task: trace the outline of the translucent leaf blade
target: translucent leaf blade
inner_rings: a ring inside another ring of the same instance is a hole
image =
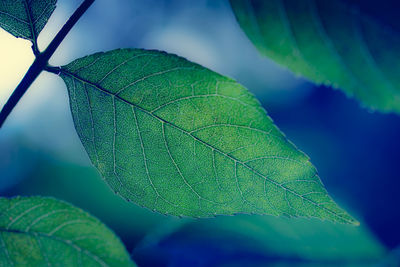
[[[61,69],[60,75],[64,80],[68,89],[72,114],[77,132],[92,162],[113,190],[126,199],[161,213],[182,216],[207,217],[221,214],[250,213],[313,217],[346,223],[356,223],[350,216],[336,205],[328,195],[308,157],[294,147],[277,128],[256,99],[243,87],[234,81],[177,56],[161,52],[136,49],[124,49],[91,55],[74,61]]]
[[[7,31],[16,37],[23,38],[36,43],[39,34],[46,24],[56,6],[57,0],[2,0],[0,3],[0,26]]]
[[[0,240],[2,249],[0,251],[0,262],[2,266],[53,266],[57,265],[68,266],[134,266],[129,256],[119,239],[102,223],[85,212],[64,202],[52,198],[34,197],[19,197],[9,199],[0,197]]]
[[[349,6],[343,1],[305,0],[276,0],[272,1],[254,0],[230,0],[234,13],[241,27],[251,41],[261,53],[283,66],[315,83],[329,85],[341,89],[349,96],[353,96],[361,101],[364,106],[386,112],[400,112],[400,64],[397,59],[400,54],[400,34],[377,20],[362,13]]]

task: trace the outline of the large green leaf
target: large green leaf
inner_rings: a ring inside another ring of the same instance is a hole
[[[57,0],[0,0],[0,26],[7,31],[16,37],[24,38],[31,41],[36,45],[38,35],[44,27],[55,8]]]
[[[238,22],[249,38],[262,54],[269,57],[280,64],[318,84],[324,84],[343,89],[347,95],[357,97],[367,106],[373,109],[390,112],[400,112],[400,64],[398,59],[400,55],[400,38],[398,33],[364,14],[357,12],[348,6],[342,1],[312,0],[230,0],[232,6]]]
[[[135,49],[125,49],[91,55],[74,61],[59,71],[68,88],[72,114],[77,132],[92,162],[113,190],[128,200],[162,213],[184,216],[205,217],[221,214],[248,213],[314,217],[345,223],[357,223],[350,216],[336,205],[328,195],[308,157],[294,147],[276,127],[255,98],[243,87],[234,81],[179,57],[161,52]]]
[[[312,219],[297,219],[278,218],[270,216],[256,216],[239,215],[228,217],[219,217],[211,221],[207,220],[192,220],[181,223],[177,222],[162,225],[146,237],[135,249],[133,256],[139,264],[148,265],[155,261],[161,266],[180,266],[189,261],[192,265],[211,266],[225,266],[232,261],[239,266],[276,266],[272,264],[288,266],[370,266],[381,261],[387,253],[386,249],[371,233],[365,226],[356,227]],[[150,255],[159,255],[158,259],[152,259]],[[236,262],[247,258],[250,262]],[[260,265],[254,265],[257,261]]]
[[[130,266],[134,265],[120,240],[102,223],[85,212],[64,202],[52,198],[34,197],[19,197],[11,199],[0,198],[0,266],[7,266]]]

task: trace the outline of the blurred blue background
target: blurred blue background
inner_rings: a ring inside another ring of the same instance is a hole
[[[400,216],[399,212],[400,196],[400,115],[373,113],[361,107],[357,101],[347,98],[342,92],[321,86],[315,86],[258,54],[237,23],[227,1],[205,0],[188,1],[182,0],[97,0],[66,38],[49,63],[55,65],[67,64],[74,59],[91,53],[123,47],[132,47],[162,50],[180,55],[220,73],[234,78],[254,93],[278,126],[297,147],[309,155],[331,195],[366,224],[382,243],[390,249],[394,249],[400,244]],[[178,219],[156,214],[124,201],[112,193],[93,169],[73,127],[65,85],[57,76],[47,73],[42,73],[12,113],[0,132],[0,194],[9,196],[18,195],[50,195],[69,201],[97,216],[117,233],[131,252],[144,236],[167,221]],[[0,29],[0,106],[2,106],[33,61],[29,42],[14,37]],[[371,1],[347,0],[353,5],[400,31],[397,1]],[[77,0],[59,0],[57,8],[39,38],[39,45],[42,50],[81,2]]]

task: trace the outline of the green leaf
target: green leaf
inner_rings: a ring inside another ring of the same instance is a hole
[[[74,61],[59,71],[68,88],[72,113],[76,130],[92,162],[113,190],[128,200],[162,213],[183,216],[206,217],[221,214],[250,213],[314,217],[345,223],[357,223],[348,214],[338,207],[328,195],[308,157],[294,147],[277,128],[256,99],[243,87],[234,81],[177,56],[161,52],[136,49],[125,49],[91,55]]]
[[[44,27],[55,8],[57,0],[2,0],[0,3],[0,26],[7,31],[16,37],[23,38],[32,41],[32,43],[36,44],[38,35]]]
[[[219,259],[218,266],[228,264],[222,260],[237,259],[237,255],[253,255],[253,260],[258,259],[270,260],[269,264],[276,263],[289,264],[283,266],[308,266],[313,263],[317,266],[359,266],[369,266],[382,260],[387,252],[386,248],[375,238],[365,226],[356,227],[313,219],[296,219],[278,218],[270,216],[251,216],[239,215],[231,217],[218,217],[211,221],[207,220],[193,220],[182,223],[173,222],[169,224],[164,224],[148,235],[143,240],[135,249],[133,256],[139,263],[141,259],[150,260],[149,255],[165,255],[157,258],[159,265],[174,266],[180,266],[184,262],[190,260],[192,255],[196,255],[197,259],[202,259],[202,265],[209,266],[215,265],[215,259]],[[271,266],[265,263],[256,266]]]
[[[275,0],[271,1],[255,0],[230,0],[233,10],[240,25],[249,38],[261,53],[294,72],[318,84],[330,85],[341,89],[349,96],[353,96],[357,98],[370,108],[388,112],[400,113],[400,63],[398,59],[400,55],[400,37],[399,33],[368,16],[354,10],[341,1],[311,0]]]
[[[82,210],[64,202],[52,198],[34,197],[17,197],[9,199],[0,197],[0,244],[2,248],[0,252],[0,266],[7,266],[89,266],[134,266],[121,241],[102,223]]]

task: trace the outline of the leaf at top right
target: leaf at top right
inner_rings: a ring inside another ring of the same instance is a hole
[[[357,11],[341,0],[337,1],[312,0],[229,0],[240,25],[248,37],[261,53],[294,72],[318,84],[330,85],[343,90],[349,96],[353,96],[362,101],[363,105],[375,110],[400,113],[400,33],[386,25],[367,15]]]

